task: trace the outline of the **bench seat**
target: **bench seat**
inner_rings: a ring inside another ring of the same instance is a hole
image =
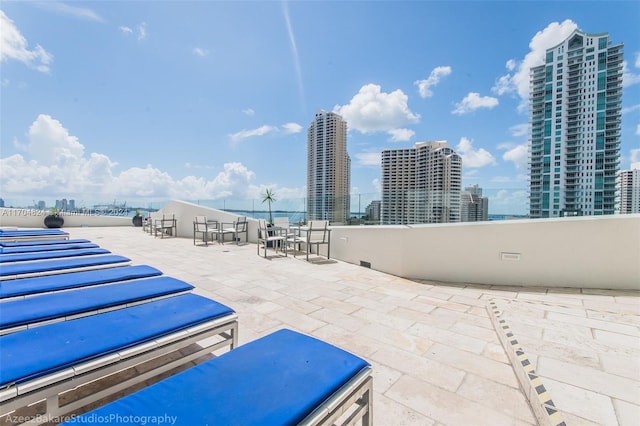
[[[93,248],[98,248],[98,244],[87,242],[80,243],[58,244],[33,245],[17,246],[12,247],[0,246],[0,254],[8,254],[25,253],[40,252],[62,250],[82,249]]]
[[[27,262],[19,262],[3,264],[0,270],[0,280],[5,280],[47,275],[75,271],[112,267],[126,264],[130,262],[129,258],[118,255],[100,255],[98,256],[84,256],[72,258],[35,261]]]
[[[189,293],[147,303],[63,322],[59,322],[0,336],[0,415],[5,415],[19,408],[47,399],[47,416],[56,416],[83,406],[175,367],[189,362],[215,350],[226,347],[233,348],[237,343],[237,316],[231,308],[205,297]],[[59,394],[128,368],[184,348],[199,341],[203,348],[187,356],[182,356],[154,369],[136,375],[101,391],[94,392],[69,404],[60,407],[58,399]],[[218,336],[215,342],[210,342],[212,336]]]
[[[146,265],[131,265],[118,267],[97,269],[88,271],[75,272],[71,272],[60,274],[10,280],[0,281],[0,300],[57,291],[89,286],[101,285],[114,282],[163,275],[161,271],[153,267]]]
[[[52,239],[50,240],[44,240],[40,241],[36,240],[20,241],[0,241],[0,247],[6,248],[9,247],[41,246],[51,245],[66,244],[91,243],[91,241],[87,239]]]
[[[46,259],[50,259],[72,257],[105,254],[110,254],[109,250],[102,248],[82,248],[78,249],[62,250],[43,251],[22,253],[0,254],[0,263],[8,263],[17,262],[34,261]]]
[[[133,418],[146,419],[161,416],[173,425],[270,425],[331,424],[346,413],[348,424],[360,419],[364,425],[371,424],[372,377],[370,365],[365,360],[320,340],[287,329],[283,329],[198,365],[76,418],[67,424],[94,424],[108,418],[111,425],[124,425]]]
[[[125,307],[193,290],[194,286],[176,278],[161,276],[114,283],[109,285],[86,287],[69,291],[50,293],[10,301],[0,302],[0,335],[18,331],[56,321],[61,321]]]

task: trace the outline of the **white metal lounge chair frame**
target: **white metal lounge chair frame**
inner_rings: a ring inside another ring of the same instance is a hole
[[[69,240],[69,234],[63,235],[65,234],[58,234],[56,235],[42,235],[20,236],[4,236],[0,235],[0,241],[5,242],[13,242],[28,241],[51,240]]]
[[[334,395],[318,407],[298,425],[321,425],[325,426],[334,425],[337,420],[350,410],[352,411],[346,418],[342,420],[342,425],[354,425],[360,419],[362,426],[371,426],[373,423],[372,419],[373,403],[373,380],[371,366],[362,371],[339,389]],[[358,406],[355,410],[351,409],[354,405]]]
[[[55,372],[46,376],[0,390],[0,418],[20,408],[46,399],[46,414],[39,417],[45,422],[48,418],[61,416],[167,371],[192,361],[204,355],[228,346],[230,350],[238,345],[238,329],[237,314],[233,313],[227,316],[203,323],[142,344]],[[208,344],[197,351],[188,355],[183,355],[167,363],[81,398],[71,403],[59,406],[59,398],[60,394],[121,371],[184,348],[194,343],[205,343],[215,336],[219,336],[222,340]]]
[[[27,278],[51,275],[63,274],[65,273],[86,271],[106,268],[126,266],[131,264],[131,260],[126,261],[113,263],[79,267],[59,270],[60,269],[54,270],[37,272],[33,272],[13,275],[0,276],[0,281],[10,280],[22,278]],[[50,261],[53,259],[45,259],[41,262]]]

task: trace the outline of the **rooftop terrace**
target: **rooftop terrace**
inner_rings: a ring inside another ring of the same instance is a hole
[[[256,255],[256,244],[194,246],[191,238],[156,238],[130,226],[66,228],[72,238],[86,238],[115,253],[130,257],[134,264],[148,264],[196,286],[196,292],[226,304],[239,312],[240,345],[285,326],[331,342],[372,362],[374,373],[374,425],[532,424],[624,424],[640,424],[640,298],[637,291],[479,285],[410,280],[339,261],[315,257],[312,262],[290,256],[266,259]],[[554,415],[551,401],[559,411]]]

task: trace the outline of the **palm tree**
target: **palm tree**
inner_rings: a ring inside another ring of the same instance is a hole
[[[275,194],[274,192],[267,188],[263,196],[262,203],[267,202],[268,200],[269,210],[269,223],[272,224],[273,222],[271,207],[271,203],[276,201]]]

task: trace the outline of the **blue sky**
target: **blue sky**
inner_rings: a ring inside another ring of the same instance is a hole
[[[283,202],[273,208],[288,208],[283,199],[302,199],[306,193],[306,132],[317,108],[340,113],[349,122],[348,148],[352,161],[352,194],[362,194],[361,204],[379,198],[381,149],[407,148],[420,141],[445,140],[463,157],[463,185],[479,184],[490,197],[490,213],[525,213],[527,209],[527,104],[529,67],[542,63],[543,53],[577,28],[589,33],[609,32],[612,42],[625,44],[621,169],[640,162],[640,1],[476,1],[226,2],[212,1],[22,2],[3,1],[0,5],[1,54],[0,145],[0,197],[9,200],[72,198],[102,202],[175,199],[224,201],[227,208],[237,206],[234,200],[258,200],[267,187]]]

